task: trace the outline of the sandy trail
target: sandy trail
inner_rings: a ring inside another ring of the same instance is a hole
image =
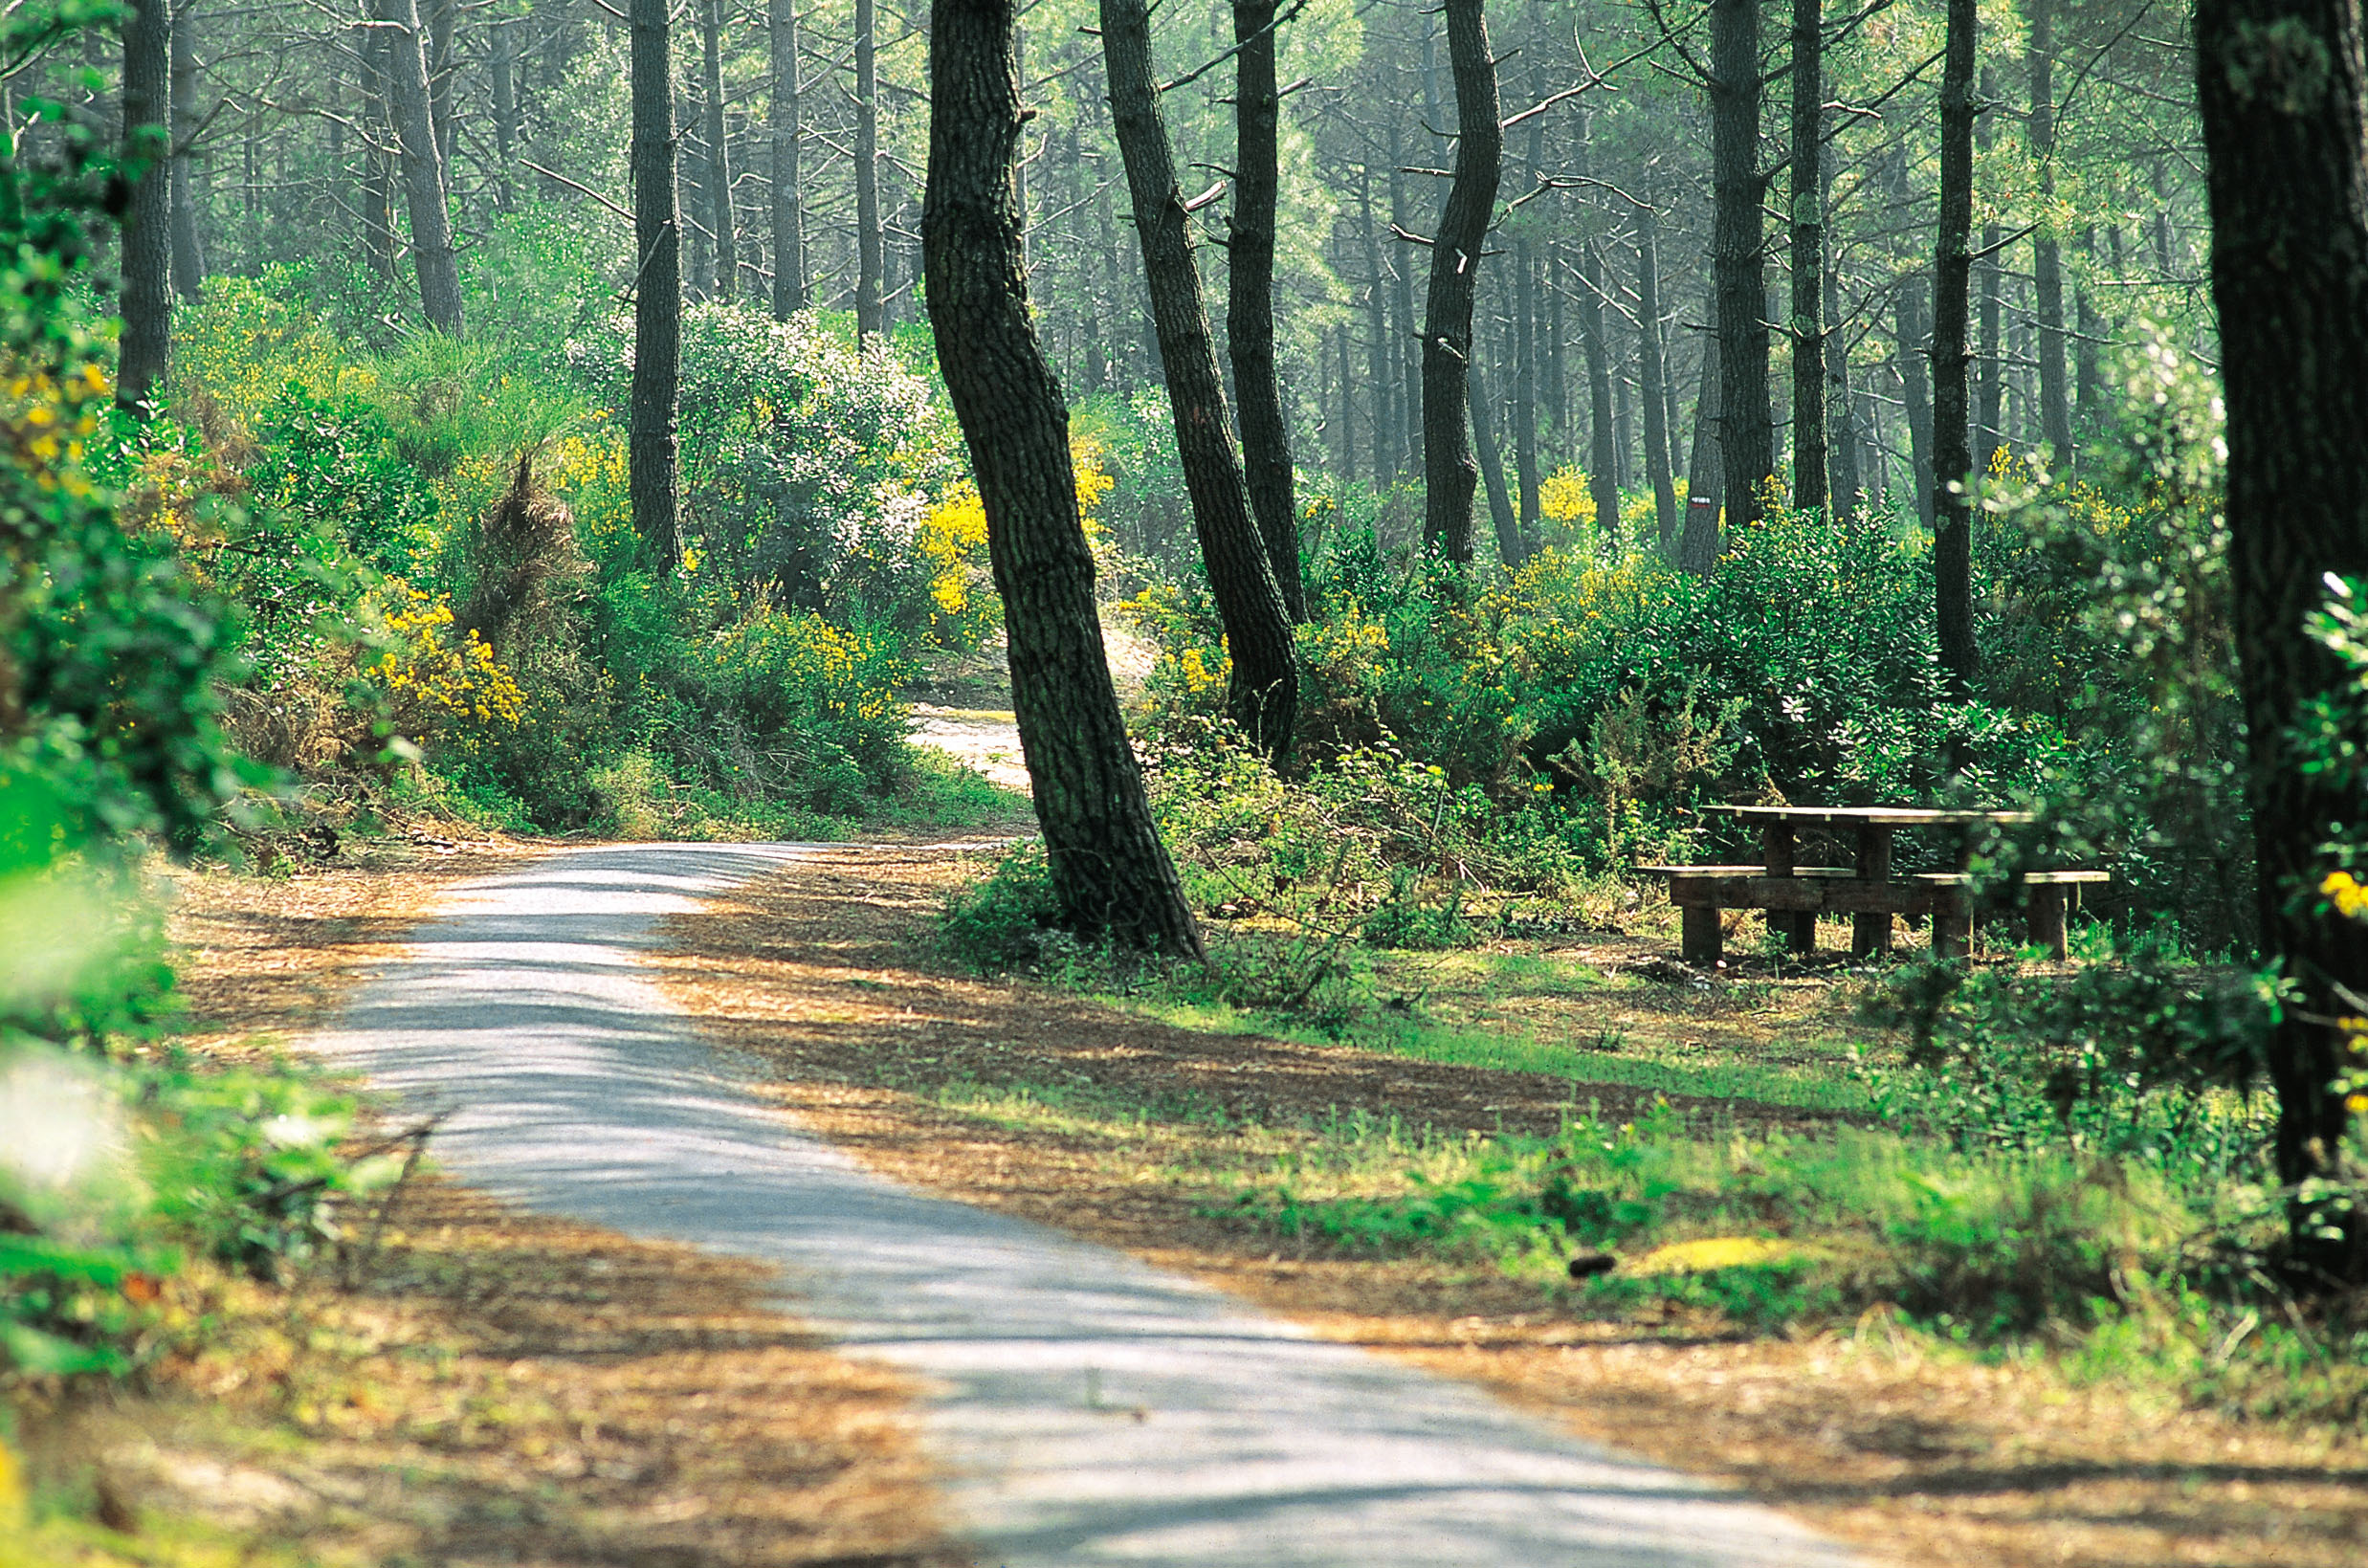
[[[454,888],[314,1048],[409,1098],[451,1110],[436,1151],[462,1179],[531,1206],[638,1235],[690,1242],[777,1266],[788,1307],[843,1341],[926,1380],[922,1436],[946,1469],[948,1503],[985,1563],[1381,1568],[1838,1568],[1851,1558],[1783,1516],[1687,1477],[1581,1443],[1461,1383],[1330,1342],[1195,1282],[1029,1223],[898,1186],[766,1109],[746,1086],[752,1068],[703,1043],[642,968],[664,915],[692,910],[700,896],[832,846],[613,846],[563,851]]]

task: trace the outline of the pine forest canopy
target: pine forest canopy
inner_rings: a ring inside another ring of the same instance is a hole
[[[1737,356],[1721,386],[1743,418],[1737,461],[1805,494],[1912,496],[1932,516],[1931,281],[1940,202],[1944,5],[1931,0],[1848,7],[1644,3],[1507,7],[1487,16],[1505,123],[1500,182],[1476,274],[1471,365],[1513,508],[1534,519],[1544,479],[1574,462],[1613,495],[1671,472],[1706,495],[1734,488],[1697,468],[1705,345],[1746,311],[1737,290],[1757,276],[1774,348]],[[380,0],[338,25],[308,5],[179,6],[170,17],[173,278],[299,265],[398,333],[408,320],[460,324],[441,249],[470,267],[500,264],[505,214],[564,214],[565,242],[630,288],[629,30],[612,7]],[[2183,15],[2142,0],[1981,7],[1972,193],[1972,451],[2071,449],[2113,405],[2114,358],[2149,320],[2210,359],[2201,158]],[[1457,95],[1445,11],[1306,0],[1273,14],[1279,99],[1273,255],[1273,355],[1289,448],[1298,464],[1387,488],[1424,475],[1423,362],[1432,255],[1456,154]],[[918,322],[927,14],[850,3],[739,9],[705,0],[673,16],[684,295],[854,311],[868,331]],[[1048,353],[1071,396],[1158,385],[1161,367],[1091,5],[1038,4],[1018,24],[1029,133],[1019,163],[1032,292]],[[1153,41],[1165,120],[1212,258],[1256,178],[1235,183],[1236,15],[1212,6],[1158,8]],[[1786,85],[1804,11],[1821,45],[1819,232],[1802,248],[1804,197],[1785,173],[1800,137]],[[17,72],[15,93],[55,93],[101,117],[144,112],[110,72],[90,77],[80,45]],[[1790,372],[1811,328],[1826,430],[1804,432]],[[1759,61],[1753,91],[1718,91],[1721,48]],[[1804,486],[1791,470],[1799,435],[1819,435],[1827,475]],[[1200,279],[1220,332],[1234,303],[1213,259]],[[411,72],[406,2],[419,10],[421,74]],[[1661,500],[1651,526],[1672,534],[1677,502]],[[447,187],[445,204],[413,200],[414,183]]]

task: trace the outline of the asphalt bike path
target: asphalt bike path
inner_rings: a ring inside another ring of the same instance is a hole
[[[456,1177],[537,1210],[760,1260],[782,1270],[781,1304],[844,1346],[914,1374],[924,1389],[917,1415],[955,1522],[986,1568],[1118,1564],[1168,1568],[1845,1568],[1852,1557],[1782,1515],[1691,1478],[1584,1444],[1472,1388],[1313,1335],[1197,1282],[1028,1222],[910,1189],[874,1174],[761,1101],[748,1087],[757,1067],[707,1044],[648,977],[638,956],[662,947],[657,921],[736,883],[838,846],[687,845],[571,849],[454,889],[312,1047],[421,1108],[449,1112],[432,1152]]]

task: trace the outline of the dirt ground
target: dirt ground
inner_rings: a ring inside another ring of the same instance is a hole
[[[37,1490],[95,1518],[54,1520],[40,1544],[77,1563],[622,1564],[641,1568],[851,1563],[952,1568],[971,1560],[944,1535],[930,1471],[907,1425],[911,1389],[895,1374],[843,1358],[764,1302],[771,1276],[760,1267],[510,1209],[478,1192],[426,1175],[402,1189],[375,1249],[323,1259],[295,1279],[267,1284],[199,1270],[170,1284],[176,1321],[213,1320],[136,1389],[28,1405],[16,1441]],[[185,948],[186,1041],[220,1054],[252,1055],[319,1021],[372,958],[386,954],[442,887],[534,852],[512,843],[382,847],[359,862],[277,877],[189,872],[177,877],[172,932]]]
[[[1045,1086],[1130,1097],[1180,1117],[1287,1118],[1359,1110],[1456,1128],[1550,1128],[1572,1099],[1568,1082],[1170,1027],[1035,986],[976,982],[931,963],[922,939],[962,857],[904,849],[835,855],[747,887],[671,924],[677,952],[659,961],[668,990],[721,1042],[773,1063],[778,1102],[889,1175],[1030,1217],[1206,1278],[1334,1336],[1484,1382],[1591,1437],[1741,1486],[1890,1562],[1981,1568],[2200,1564],[2327,1568],[2368,1561],[2368,1453],[2359,1446],[2231,1424],[2106,1389],[2073,1387],[2045,1367],[1937,1360],[1871,1318],[1852,1332],[1782,1340],[1736,1339],[1694,1321],[1593,1323],[1542,1300],[1534,1289],[1428,1264],[1315,1256],[1219,1215],[1223,1204],[1098,1136],[1023,1131],[944,1109],[923,1092],[946,1081]],[[1603,1090],[1605,1114],[1621,1115],[1622,1092]]]

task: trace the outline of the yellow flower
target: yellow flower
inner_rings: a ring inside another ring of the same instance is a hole
[[[2329,875],[2320,886],[2319,892],[2334,904],[2338,913],[2347,917],[2357,918],[2368,917],[2368,887],[2364,887],[2347,872],[2336,872]]]

